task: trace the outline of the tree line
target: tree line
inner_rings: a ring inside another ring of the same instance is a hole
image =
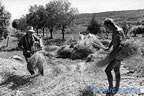
[[[44,30],[47,29],[49,30],[50,34],[50,38],[53,38],[53,34],[54,30],[61,30],[62,34],[62,39],[64,39],[64,37],[65,29],[75,23],[74,22],[74,21],[78,14],[78,9],[72,7],[70,2],[65,0],[56,0],[48,2],[45,6],[41,5],[36,5],[30,6],[29,11],[29,13],[25,15],[18,19],[14,19],[12,23],[13,28],[18,29],[16,30],[26,31],[26,27],[29,26],[33,26],[37,33],[38,35],[39,33],[39,29],[43,30],[43,36],[45,35]]]

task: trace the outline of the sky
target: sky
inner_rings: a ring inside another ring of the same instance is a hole
[[[72,7],[77,8],[78,8],[80,14],[81,13],[95,13],[109,11],[127,10],[133,10],[140,9],[144,9],[144,0],[67,0],[71,3]],[[27,14],[28,12],[28,8],[29,10],[30,6],[35,4],[39,5],[43,5],[47,4],[50,0],[0,0],[5,7],[7,11],[9,11],[12,15],[12,19],[20,18],[21,16]]]

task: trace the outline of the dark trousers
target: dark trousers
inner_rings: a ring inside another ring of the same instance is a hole
[[[26,62],[28,62],[28,58],[29,58],[33,55],[31,53],[23,52],[23,54],[25,58]]]

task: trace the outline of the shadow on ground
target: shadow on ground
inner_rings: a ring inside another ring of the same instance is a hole
[[[5,79],[1,84],[0,82],[0,86],[8,86],[10,84],[9,88],[13,90],[17,89],[18,88],[27,84],[31,84],[32,83],[32,79],[39,76],[40,75],[37,75],[29,77],[21,76],[15,75],[11,75]],[[11,83],[12,83],[12,84],[11,85]]]

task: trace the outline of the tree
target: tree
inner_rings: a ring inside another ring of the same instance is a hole
[[[47,18],[46,21],[47,19],[46,25],[50,31],[51,37],[52,38],[53,31],[56,27],[56,29],[60,29],[61,30],[63,35],[63,40],[64,38],[64,36],[65,28],[71,24],[74,19],[75,16],[78,12],[79,11],[75,8],[71,8],[71,3],[67,1],[61,0],[54,0],[56,1],[51,1],[47,4],[46,5],[46,11],[47,15],[46,13]]]
[[[1,2],[0,3],[0,37],[6,37],[6,34],[8,34],[7,27],[8,27],[10,23],[11,15],[8,11],[6,11],[4,6],[3,6]]]
[[[87,28],[87,29],[90,33],[95,34],[100,33],[100,30],[101,26],[95,19],[95,15],[93,15],[93,16]]]
[[[26,15],[26,20],[28,21],[26,21],[29,26],[33,26],[37,31],[37,35],[38,33],[38,26],[39,20],[39,16],[37,15],[38,5],[33,5],[35,6],[31,6],[29,10],[29,14]]]
[[[46,19],[46,11],[44,6],[40,5],[39,6],[37,5],[33,5],[35,6],[31,6],[29,10],[29,14],[27,14],[26,18],[27,16],[27,23],[29,26],[33,26],[37,31],[37,35],[38,33],[38,29],[44,28],[45,27]]]
[[[77,8],[73,8],[71,7],[71,3],[67,1],[62,0],[58,0],[57,2],[56,0],[56,7],[58,11],[57,14],[58,18],[57,16],[58,20],[57,28],[61,30],[62,32],[62,39],[64,39],[64,35],[65,31],[66,28],[71,25],[74,20],[74,19],[76,16],[77,14],[78,16],[78,12]]]
[[[46,10],[44,6],[40,5],[41,6],[38,6],[37,12],[36,12],[39,17],[39,18],[38,22],[39,20],[38,26],[37,24],[38,29],[43,29],[43,37],[44,35],[44,28],[46,27],[45,23],[46,25]]]
[[[19,30],[24,31],[26,31],[27,27],[26,16],[23,15],[19,20],[18,18],[18,26],[17,26]]]
[[[47,4],[46,5],[46,25],[48,28],[50,32],[50,36],[51,35],[50,37],[52,40],[53,36],[53,32],[56,26],[58,20],[57,16],[58,18],[57,14],[58,10],[57,9],[57,5],[56,1],[51,1]]]

